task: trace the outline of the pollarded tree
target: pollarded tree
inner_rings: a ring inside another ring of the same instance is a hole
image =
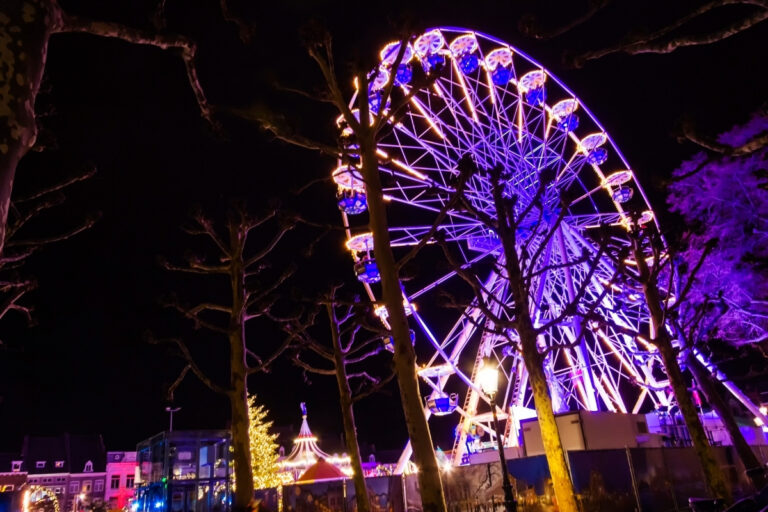
[[[594,318],[598,322],[605,322],[633,337],[645,339],[657,350],[667,376],[678,407],[690,436],[692,444],[703,471],[706,485],[714,496],[731,501],[731,492],[723,472],[715,458],[679,361],[682,341],[678,335],[673,333],[672,322],[687,302],[693,281],[711,248],[710,242],[699,259],[691,268],[683,269],[674,263],[676,259],[655,226],[639,224],[639,215],[634,215],[628,226],[631,256],[630,264],[623,266],[629,279],[639,284],[649,316],[649,332],[634,332],[617,325],[607,318]]]
[[[596,276],[602,260],[606,257],[607,240],[596,240],[596,249],[573,258],[550,259],[544,256],[552,242],[562,236],[561,226],[569,207],[568,197],[557,195],[550,170],[538,171],[536,188],[528,198],[509,194],[509,173],[501,166],[490,169],[478,169],[472,159],[466,158],[459,163],[459,175],[456,181],[454,209],[478,220],[498,238],[500,257],[493,264],[492,272],[507,282],[509,302],[501,300],[485,285],[483,277],[470,266],[464,265],[443,240],[443,233],[438,231],[434,234],[452,268],[472,290],[473,304],[482,311],[486,322],[476,325],[505,343],[521,356],[526,369],[540,428],[546,457],[560,511],[575,512],[579,510],[569,469],[557,424],[545,365],[551,351],[557,348],[578,347],[585,330],[586,319],[595,314],[614,281],[620,277],[621,264],[617,265],[613,275],[603,276],[607,284],[597,297],[588,297],[590,282]],[[571,293],[568,301],[542,315],[535,313],[544,309],[539,302],[543,300],[538,292],[550,273],[563,273],[570,285]],[[491,207],[481,210],[466,193],[464,183],[481,178],[487,185],[491,199]],[[568,344],[548,345],[541,341],[559,324],[572,324],[575,335]],[[451,298],[452,305],[465,310],[467,304],[457,303]],[[558,213],[547,212],[551,208]]]
[[[337,146],[315,141],[279,124],[276,117],[265,112],[239,111],[234,113],[257,121],[279,139],[298,146],[318,151],[347,163],[355,162],[365,184],[369,219],[368,227],[372,234],[374,255],[380,276],[383,302],[388,314],[388,320],[394,347],[393,360],[406,423],[415,461],[419,469],[418,477],[424,512],[443,512],[447,509],[439,470],[419,388],[415,350],[411,343],[410,330],[404,305],[400,281],[401,266],[396,259],[392,248],[379,168],[380,159],[377,153],[379,136],[386,130],[403,105],[407,105],[413,95],[430,84],[432,78],[417,71],[411,82],[410,91],[400,98],[393,98],[395,73],[391,73],[379,92],[379,105],[392,105],[387,112],[383,108],[374,113],[370,107],[367,94],[358,94],[356,104],[350,107],[348,98],[353,94],[345,91],[336,73],[330,34],[323,30],[308,35],[307,50],[321,71],[325,84],[325,91],[320,94],[303,94],[331,105],[338,111],[348,134]],[[354,81],[359,91],[367,91],[369,85],[371,67],[362,66],[354,70]],[[410,35],[402,39],[392,65],[396,70],[402,60]]]
[[[254,484],[249,435],[249,409],[247,389],[248,376],[266,370],[290,345],[292,337],[288,337],[270,352],[262,339],[249,344],[246,335],[246,323],[256,319],[270,316],[276,292],[294,271],[289,267],[275,275],[268,270],[267,259],[280,241],[295,225],[293,219],[284,218],[276,208],[261,217],[252,217],[241,204],[230,211],[224,230],[219,231],[212,219],[200,213],[194,216],[192,225],[183,229],[189,234],[206,238],[214,248],[213,257],[193,255],[188,257],[185,265],[174,265],[163,261],[164,268],[172,271],[225,278],[229,285],[229,301],[222,303],[212,300],[189,307],[175,300],[167,304],[193,322],[195,329],[202,329],[226,338],[229,360],[229,383],[220,385],[198,365],[188,345],[179,338],[160,340],[173,344],[187,364],[169,390],[170,397],[190,371],[210,389],[227,397],[230,405],[235,484],[234,508],[245,510],[253,496]],[[258,241],[252,247],[249,240]]]
[[[248,396],[249,416],[249,431],[250,449],[254,488],[261,489],[279,487],[282,483],[279,474],[278,460],[279,456],[279,446],[277,442],[278,435],[271,432],[272,421],[267,420],[268,412],[264,406],[256,403],[256,396]]]
[[[321,337],[313,337],[311,327],[316,323],[318,311],[313,311],[305,318],[285,325],[288,334],[294,336],[297,342],[293,357],[294,363],[307,372],[336,377],[347,449],[351,459],[358,512],[370,512],[371,506],[363,472],[354,413],[354,404],[378,391],[392,380],[395,374],[388,372],[378,376],[372,368],[375,356],[384,350],[383,338],[386,334],[381,327],[367,322],[372,313],[371,305],[363,303],[357,298],[346,303],[337,297],[338,287],[334,287],[329,294],[317,301],[327,317],[330,339],[324,342]]]

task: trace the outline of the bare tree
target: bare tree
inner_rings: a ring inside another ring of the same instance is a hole
[[[401,110],[419,90],[429,85],[431,78],[425,74],[414,77],[409,90],[402,98],[392,98],[395,74],[391,74],[381,89],[380,105],[392,104],[389,110],[371,111],[367,94],[358,94],[355,107],[351,106],[337,76],[330,35],[323,29],[308,36],[307,48],[310,56],[321,70],[326,90],[316,95],[301,91],[295,92],[332,105],[340,114],[350,135],[336,145],[316,141],[287,127],[269,112],[243,111],[232,111],[237,115],[257,121],[277,138],[294,145],[319,152],[337,159],[359,162],[358,168],[366,187],[369,226],[374,244],[373,251],[381,278],[383,302],[388,314],[388,322],[394,342],[394,364],[406,422],[416,464],[420,467],[418,475],[424,512],[445,512],[446,505],[439,469],[419,389],[415,352],[410,339],[410,332],[400,284],[400,266],[396,260],[390,242],[386,209],[379,172],[378,139]],[[354,71],[354,80],[358,91],[368,91],[370,68],[360,67]],[[402,39],[392,68],[397,69],[403,57],[410,35]]]
[[[351,458],[358,511],[370,512],[371,506],[363,471],[353,407],[355,403],[380,390],[394,378],[392,371],[378,376],[372,368],[373,358],[384,350],[384,337],[388,334],[382,327],[368,322],[371,312],[370,304],[361,303],[359,298],[348,303],[337,297],[338,287],[334,287],[329,294],[318,301],[325,313],[330,335],[330,344],[312,336],[309,329],[317,322],[318,310],[313,311],[304,319],[286,324],[285,328],[289,335],[296,335],[297,346],[291,357],[297,366],[310,373],[336,377],[339,394],[347,449]]]
[[[195,63],[196,44],[185,36],[131,27],[107,21],[93,20],[69,14],[61,8],[56,0],[7,0],[0,10],[0,39],[3,49],[0,59],[0,81],[4,84],[0,91],[0,254],[8,238],[7,222],[13,184],[19,162],[35,145],[38,132],[35,109],[35,103],[43,76],[51,37],[56,34],[83,33],[103,37],[119,39],[132,44],[150,46],[178,53],[185,65],[187,78],[196,98],[202,117],[214,125],[212,108],[207,99],[199,80]]]
[[[247,382],[248,376],[267,371],[272,363],[290,346],[292,337],[288,336],[268,354],[264,354],[266,348],[264,340],[248,344],[246,337],[246,324],[255,319],[272,316],[277,292],[294,271],[291,267],[274,274],[268,271],[267,259],[281,240],[295,225],[293,219],[283,217],[276,208],[260,218],[249,215],[243,206],[237,206],[229,214],[225,230],[219,231],[212,219],[200,213],[194,215],[193,224],[183,229],[187,234],[204,237],[214,248],[214,257],[191,255],[183,266],[162,262],[164,268],[172,271],[224,278],[228,280],[231,295],[228,303],[202,302],[193,306],[187,306],[173,300],[167,304],[193,322],[195,329],[203,329],[227,338],[229,355],[229,383],[219,384],[206,373],[196,361],[188,345],[179,338],[153,340],[174,344],[186,365],[169,389],[170,398],[190,371],[212,391],[225,395],[230,403],[235,482],[234,507],[244,511],[252,499],[254,488],[249,443],[249,424]],[[251,248],[248,240],[257,240],[258,246]],[[265,229],[272,224],[272,234]]]
[[[22,300],[23,296],[36,287],[36,282],[23,274],[22,269],[32,255],[50,244],[67,240],[92,227],[97,220],[96,216],[90,217],[77,225],[59,233],[34,236],[30,233],[40,232],[40,228],[35,229],[31,225],[43,221],[50,212],[63,204],[66,200],[65,192],[74,185],[90,178],[95,174],[95,170],[89,170],[75,175],[60,182],[35,191],[27,195],[16,194],[11,202],[6,229],[6,240],[5,249],[0,257],[0,321],[9,314],[15,312],[25,317],[28,322],[32,321],[32,307],[24,304]]]
[[[576,67],[582,67],[586,62],[617,53],[625,53],[630,55],[645,54],[667,54],[684,47],[707,45],[721,41],[743,32],[768,19],[768,3],[764,0],[711,0],[699,4],[689,11],[660,27],[634,32],[620,42],[602,48],[582,53],[572,57],[569,62]],[[543,28],[535,15],[529,14],[523,17],[519,24],[521,31],[538,39],[548,39],[562,35],[587,23],[599,12],[605,9],[611,4],[611,0],[590,0],[585,12],[559,27]],[[719,16],[717,25],[713,29],[701,32],[695,30],[696,24],[706,17],[725,10],[742,8],[748,11],[732,20],[727,16]],[[685,30],[694,27],[692,31]]]
[[[441,231],[434,234],[452,268],[472,290],[473,306],[479,308],[486,320],[477,326],[506,343],[521,356],[526,368],[541,431],[546,456],[559,509],[563,511],[579,511],[564,449],[559,434],[545,368],[546,359],[551,351],[565,346],[544,345],[539,341],[560,323],[573,323],[575,336],[570,342],[571,347],[579,346],[585,329],[585,318],[595,313],[609,287],[605,288],[602,296],[587,298],[589,284],[605,255],[606,241],[598,240],[595,251],[570,260],[550,261],[543,256],[551,241],[560,236],[560,228],[568,206],[568,198],[553,195],[553,182],[544,169],[539,173],[538,186],[529,199],[507,195],[507,176],[502,166],[480,171],[470,159],[466,158],[459,163],[459,171],[463,177],[457,181],[456,193],[458,200],[456,210],[465,212],[478,220],[499,238],[499,257],[493,264],[492,272],[508,283],[510,303],[499,299],[472,266],[463,265],[443,240]],[[569,277],[576,268],[583,271],[583,279],[568,279],[573,289],[569,301],[545,317],[536,313],[541,299],[537,292],[549,272],[565,272]],[[462,184],[473,178],[486,180],[493,204],[491,212],[478,209],[465,193]],[[560,211],[553,218],[545,212],[554,205]],[[607,282],[611,284],[622,274],[616,269]],[[451,305],[465,309],[466,305],[451,298]]]
[[[731,501],[731,492],[722,470],[715,459],[679,362],[680,342],[670,329],[670,323],[677,315],[681,304],[685,303],[696,275],[712,246],[703,252],[698,262],[691,268],[686,276],[680,276],[662,236],[653,226],[640,226],[635,218],[628,227],[631,256],[630,264],[623,266],[630,279],[638,283],[642,291],[649,316],[649,333],[631,331],[622,326],[611,324],[615,328],[634,337],[647,337],[649,343],[657,350],[667,375],[678,406],[690,436],[692,444],[703,470],[706,484],[714,496]],[[594,317],[594,321],[611,323],[609,319]],[[675,280],[682,283],[675,288]]]

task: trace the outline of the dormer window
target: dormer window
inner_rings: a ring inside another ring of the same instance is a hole
[[[93,465],[92,461],[87,461],[85,464],[84,471],[85,473],[92,472],[93,472]]]
[[[64,466],[64,461],[55,461],[55,468],[63,468]]]
[[[44,461],[36,461],[36,469],[44,469],[45,467],[46,462]]]
[[[15,472],[19,472],[21,471],[22,461],[12,461],[12,471]]]

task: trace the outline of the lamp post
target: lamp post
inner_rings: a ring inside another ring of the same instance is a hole
[[[173,432],[173,414],[181,409],[181,407],[166,406],[165,411],[169,413],[169,432]]]
[[[489,396],[493,419],[493,426],[496,434],[502,474],[502,485],[504,493],[505,512],[516,512],[517,506],[511,486],[508,473],[502,438],[500,433],[496,409],[496,396],[498,389],[498,366],[491,360],[485,359],[478,375],[479,382],[483,392]]]

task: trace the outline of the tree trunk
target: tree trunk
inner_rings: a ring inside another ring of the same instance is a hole
[[[6,226],[11,194],[18,163],[34,145],[37,133],[34,107],[45,67],[49,38],[59,20],[60,14],[56,5],[46,0],[6,0],[0,18],[0,254],[5,246]]]
[[[235,478],[234,511],[246,511],[254,496],[254,488],[249,431],[250,418],[248,406],[247,387],[248,368],[246,361],[245,325],[247,312],[247,297],[245,287],[245,271],[243,257],[245,237],[236,221],[230,219],[230,250],[231,256],[230,273],[232,297],[232,312],[228,329],[228,336],[230,344],[230,377],[231,428]]]
[[[658,348],[678,405],[692,441],[693,446],[702,467],[707,485],[714,496],[730,502],[732,499],[730,491],[721,468],[714,457],[703,427],[681,371],[674,348],[665,330],[657,331],[657,337],[653,342]]]
[[[333,305],[329,304],[327,308],[331,329],[335,370],[340,399],[347,450],[351,459],[352,467],[354,472],[353,477],[358,512],[370,512],[371,508],[369,496],[365,482],[355,423],[352,396],[346,370],[346,366],[342,350],[337,320],[333,310]]]
[[[544,358],[540,352],[537,342],[538,336],[530,312],[529,285],[526,284],[517,251],[515,232],[517,227],[514,212],[503,196],[498,175],[492,175],[494,181],[492,190],[497,216],[497,231],[502,244],[505,261],[504,265],[512,296],[515,305],[514,326],[520,338],[522,356],[528,373],[546,456],[552,480],[558,507],[561,512],[578,512],[578,507],[564,449],[560,438],[544,369]]]
[[[646,260],[639,235],[634,235],[632,239],[632,253],[638,269],[638,273],[649,314],[653,338],[650,342],[658,349],[677,403],[689,433],[694,448],[703,470],[706,484],[713,495],[723,499],[730,503],[732,497],[723,472],[714,457],[703,427],[681,371],[666,323],[666,313],[663,306],[664,302],[659,293],[657,279],[652,272]]]
[[[561,442],[547,382],[546,376],[542,368],[543,359],[538,352],[535,337],[531,340],[526,340],[521,332],[521,340],[523,347],[523,357],[529,376],[529,382],[532,392],[546,457],[553,485],[558,507],[561,512],[578,512],[578,506],[576,500],[564,449]]]
[[[446,512],[446,504],[439,469],[423,407],[416,370],[415,353],[411,342],[408,322],[403,303],[403,298],[395,258],[391,247],[377,159],[375,136],[367,126],[361,126],[358,140],[361,159],[361,173],[366,184],[369,216],[369,225],[374,241],[374,255],[380,272],[383,296],[394,341],[394,367],[398,382],[405,419],[413,450],[414,457],[419,470],[418,475],[424,512]],[[360,93],[360,119],[368,119],[367,96]]]
[[[712,376],[696,357],[693,351],[688,351],[688,356],[686,360],[686,364],[705,396],[707,401],[713,408],[722,421],[736,450],[746,469],[763,469],[761,463],[745,439],[736,422],[730,408],[725,401],[716,386]],[[762,489],[768,482],[765,471],[747,472],[754,486],[758,490]]]

